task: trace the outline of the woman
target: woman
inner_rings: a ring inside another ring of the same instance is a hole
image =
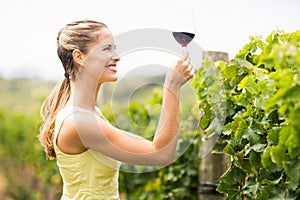
[[[59,31],[57,39],[57,52],[65,71],[65,79],[57,85],[43,104],[41,111],[43,121],[39,138],[49,158],[56,158],[64,186],[61,199],[119,199],[118,190],[118,169],[121,162],[138,165],[157,166],[166,166],[172,162],[175,154],[179,125],[179,96],[181,86],[193,76],[194,72],[188,57],[178,60],[167,74],[164,85],[163,94],[162,111],[153,142],[120,130],[111,125],[102,115],[96,104],[99,89],[103,83],[116,81],[117,64],[120,59],[115,50],[115,46],[112,34],[104,23],[88,20],[84,20],[71,23]]]

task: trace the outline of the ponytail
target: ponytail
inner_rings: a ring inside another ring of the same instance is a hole
[[[47,97],[43,103],[41,108],[40,113],[42,120],[42,124],[40,128],[40,133],[38,137],[41,143],[45,150],[46,154],[49,159],[53,159],[56,158],[56,154],[55,154],[53,141],[54,137],[55,122],[56,116],[59,110],[65,106],[70,96],[70,80],[67,78],[63,78],[65,79],[60,82],[59,82],[51,92],[49,96]]]

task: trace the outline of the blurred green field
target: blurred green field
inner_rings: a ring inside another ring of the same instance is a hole
[[[0,78],[0,109],[18,110],[27,112],[33,109],[38,109],[42,100],[47,96],[56,84],[54,81],[45,81],[38,79],[27,79],[23,78],[13,79],[8,79]],[[132,77],[118,81],[114,83],[108,83],[104,84],[101,90],[98,103],[100,107],[107,104],[115,105],[111,102],[116,102],[121,106],[128,106],[128,102],[133,102],[142,103],[151,97],[154,89],[161,90],[164,79],[164,76],[148,77],[145,76],[141,77]],[[181,107],[184,112],[196,103],[196,97],[191,86],[188,82],[181,90]]]
[[[25,111],[25,112],[36,108],[40,103],[42,97],[43,99],[45,95],[49,93],[51,89],[55,84],[54,82],[44,81],[37,79],[8,79],[0,78],[0,108],[3,109],[16,110]]]

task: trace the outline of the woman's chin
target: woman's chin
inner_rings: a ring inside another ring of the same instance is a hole
[[[118,79],[118,77],[112,77],[108,78],[104,79],[106,80],[99,81],[103,83],[108,82],[116,82]]]

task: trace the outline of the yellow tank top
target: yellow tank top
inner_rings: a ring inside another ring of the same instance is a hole
[[[58,133],[63,122],[66,117],[76,112],[90,112],[92,111],[73,106],[64,108],[59,112],[56,119],[54,139],[54,148],[56,155],[57,163],[63,182],[63,193],[61,199],[62,200],[119,200],[118,181],[120,162],[113,159],[92,149],[89,149],[83,153],[72,155],[64,153],[57,147],[56,142]]]

